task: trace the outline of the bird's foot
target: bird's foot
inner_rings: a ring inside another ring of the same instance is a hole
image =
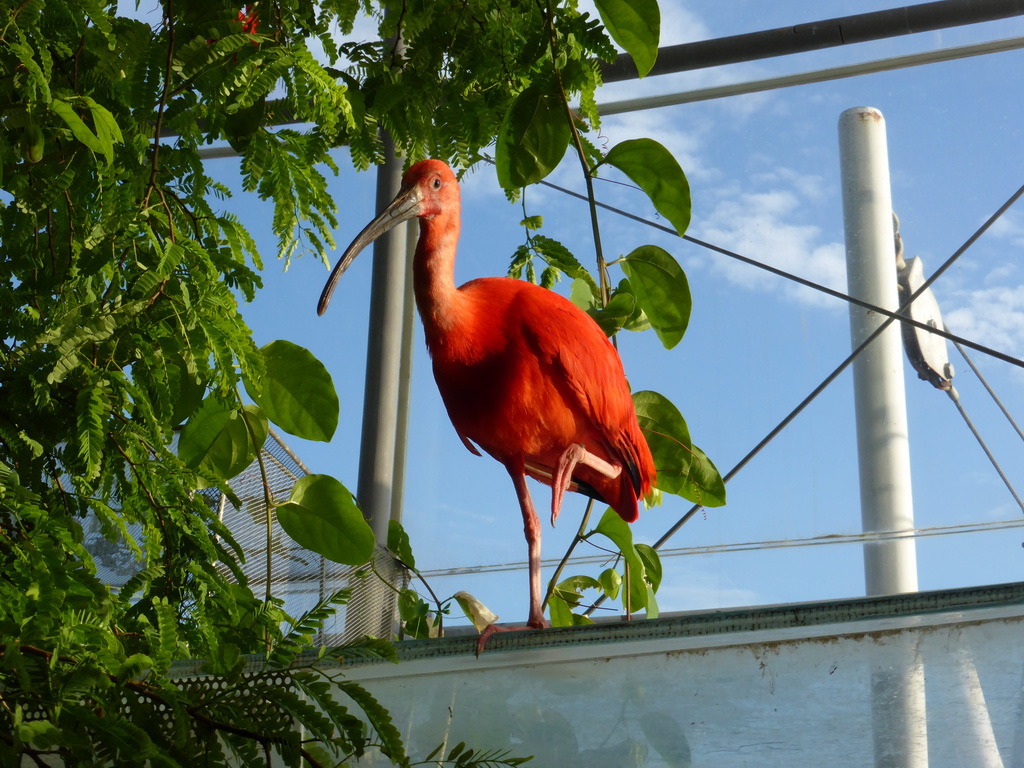
[[[514,631],[519,631],[531,629],[543,629],[549,626],[547,622],[542,619],[539,623],[531,621],[524,626],[503,626],[495,624],[488,625],[480,634],[477,639],[475,654],[478,659],[484,650],[487,642],[495,633]]]
[[[572,474],[577,465],[584,465],[611,479],[618,477],[622,471],[622,467],[608,462],[586,450],[583,445],[576,443],[567,447],[560,457],[556,471],[552,481],[552,499],[551,524],[554,526],[560,511],[562,501],[572,482]]]

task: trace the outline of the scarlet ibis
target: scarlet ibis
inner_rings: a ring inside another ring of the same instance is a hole
[[[460,228],[460,193],[457,178],[445,162],[427,159],[411,166],[405,174],[398,195],[352,242],[333,269],[317,305],[322,316],[340,277],[363,247],[401,222],[419,216],[420,233],[413,263],[414,290],[437,385],[455,429],[468,449],[479,456],[474,444],[502,463],[512,478],[522,513],[529,554],[530,600],[528,627],[544,627],[541,591],[541,528],[526,482],[527,475],[552,486],[551,521],[555,524],[565,492],[570,489],[609,503],[627,523],[638,519],[638,499],[646,495],[656,480],[655,464],[639,426],[619,355],[594,320],[568,300],[554,292],[521,280],[494,277],[475,279],[457,288],[454,282],[454,263]],[[478,651],[493,630],[492,626],[480,637]]]

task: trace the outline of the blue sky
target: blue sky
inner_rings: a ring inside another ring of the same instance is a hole
[[[647,135],[673,150],[689,176],[695,206],[690,234],[843,290],[845,275],[837,132],[839,114],[851,106],[880,108],[887,121],[894,205],[900,216],[908,256],[921,255],[927,273],[936,268],[1024,181],[1024,109],[1017,88],[1024,52],[1011,52],[784,90],[608,117],[601,128],[608,145]],[[850,352],[847,305],[615,216],[602,213],[602,236],[610,258],[650,241],[673,252],[688,274],[695,303],[689,331],[679,347],[665,352],[653,334],[622,334],[619,347],[633,389],[657,389],[678,404],[692,435],[724,474]],[[684,548],[857,533],[860,523],[851,375],[847,371],[728,486],[728,506],[698,514],[666,547]],[[525,562],[526,548],[515,494],[504,468],[488,457],[474,457],[460,444],[437,394],[417,321],[404,521],[422,570]],[[366,252],[343,277],[327,315],[317,318],[314,305],[328,273],[314,257],[266,265],[264,290],[244,312],[261,344],[282,337],[311,349],[330,369],[342,399],[341,424],[329,446],[285,438],[312,471],[331,473],[356,490],[371,258]],[[845,544],[667,557],[659,601],[664,612],[863,595],[862,547]],[[1018,509],[945,395],[922,382],[906,367],[916,522],[921,528],[1022,518]],[[1014,209],[933,286],[948,325],[956,332],[1024,358],[1024,209]],[[598,102],[699,88],[1024,34],[1024,20],[1017,19],[606,87]],[[663,4],[663,44],[728,35],[889,7],[891,3],[736,2],[714,6],[665,0]],[[931,589],[1020,580],[1024,531],[1014,529],[923,538],[916,544],[921,589]],[[457,281],[505,273],[511,254],[523,239],[521,207],[507,203],[489,167],[480,167],[465,178]],[[1024,488],[1024,446],[953,350],[962,401],[1014,483]],[[469,590],[507,621],[526,620],[528,596],[525,568],[490,574],[462,574],[431,579],[439,595]],[[583,262],[593,263],[586,206],[546,189],[528,190],[527,212],[545,216],[544,233],[569,245]],[[341,250],[373,215],[374,175],[354,173],[340,150],[341,175],[331,182],[341,221],[336,237]],[[1024,421],[1024,371],[975,352],[974,359],[1019,421]],[[274,252],[269,205],[240,193],[225,205],[241,215],[268,256]],[[633,536],[651,543],[689,509],[690,503],[668,496],[662,506],[642,512]],[[557,529],[544,525],[544,558],[561,557],[584,509],[583,497],[569,496]],[[599,199],[652,219],[656,216],[641,192],[599,183]],[[581,191],[578,162],[568,157],[551,180]],[[210,160],[212,172],[238,190],[237,160]],[[538,508],[548,505],[548,489],[531,485]],[[567,572],[596,574],[601,566],[580,566]]]

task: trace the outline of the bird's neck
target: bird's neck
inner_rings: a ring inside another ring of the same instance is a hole
[[[420,233],[413,266],[414,294],[429,341],[432,333],[449,331],[458,322],[460,306],[459,295],[454,280],[454,264],[459,231],[458,216],[440,215],[420,220]]]

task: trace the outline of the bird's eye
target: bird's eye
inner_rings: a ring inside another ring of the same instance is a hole
[[[439,178],[434,178],[431,185],[433,189],[440,189],[441,185],[441,182]]]

